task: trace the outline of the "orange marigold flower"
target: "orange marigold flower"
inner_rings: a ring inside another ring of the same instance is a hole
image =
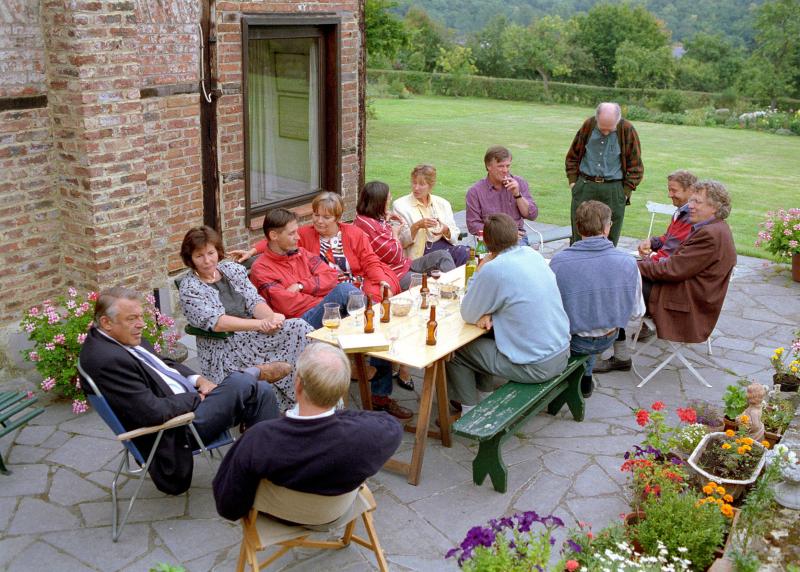
[[[730,449],[732,447],[731,444],[727,443],[724,443],[720,446],[724,449]]]
[[[761,440],[761,444],[764,448],[768,449],[770,448],[770,444],[769,441],[765,440],[763,440],[762,442]]]
[[[724,495],[726,492],[725,488],[721,486],[717,486],[715,490],[716,493],[720,495]]]
[[[749,437],[745,437],[743,440],[744,444],[748,445],[749,446],[753,444],[754,442],[754,440],[753,439]]]
[[[726,494],[723,496],[723,500],[728,503],[732,503],[734,500],[734,499],[731,494]]]
[[[739,421],[744,424],[747,425],[750,423],[750,420],[749,416],[743,414],[739,417]]]
[[[712,494],[715,488],[715,484],[710,483],[708,484],[702,488],[703,493],[707,494],[708,495]]]
[[[725,516],[729,518],[733,517],[734,511],[733,512],[733,507],[729,504],[723,504],[720,508],[721,513]]]
[[[741,446],[737,449],[737,453],[740,455],[744,455],[746,452],[746,446]]]
[[[735,433],[733,430],[729,429],[725,431],[725,433],[728,437],[732,437],[736,434]]]

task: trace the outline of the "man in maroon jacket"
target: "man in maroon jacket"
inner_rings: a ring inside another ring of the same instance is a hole
[[[298,246],[299,238],[297,216],[287,209],[277,208],[266,213],[263,228],[267,243],[264,253],[252,266],[250,280],[271,307],[289,318],[301,318],[316,328],[321,328],[325,303],[335,303],[339,305],[341,314],[345,316],[349,294],[361,292],[350,283],[338,283],[338,273],[319,257]]]

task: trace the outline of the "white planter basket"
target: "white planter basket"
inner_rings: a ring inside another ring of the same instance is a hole
[[[726,436],[724,432],[716,432],[705,435],[694,450],[688,460],[688,464],[699,474],[709,480],[720,484],[737,485],[750,485],[757,479],[761,472],[766,461],[766,454],[763,454],[758,464],[754,469],[750,478],[741,480],[723,478],[709,473],[699,466],[699,460],[708,442],[718,436],[722,437]],[[758,441],[754,441],[753,447],[765,448]]]

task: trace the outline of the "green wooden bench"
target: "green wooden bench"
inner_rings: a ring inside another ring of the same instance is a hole
[[[579,387],[588,355],[570,358],[566,368],[559,376],[544,383],[533,384],[519,383],[511,381],[494,391],[491,395],[462,417],[452,426],[455,434],[477,440],[479,444],[478,452],[473,462],[473,481],[480,486],[488,474],[496,491],[506,493],[507,487],[508,470],[502,456],[501,446],[506,437],[515,432],[531,417],[547,407],[548,413],[555,415],[566,403],[575,421],[584,420],[585,403]]]
[[[44,408],[40,407],[26,412],[18,417],[17,415],[33,405],[37,401],[37,397],[28,397],[27,393],[22,391],[8,391],[4,392],[0,392],[0,438],[14,430],[22,426],[32,419],[44,412]],[[6,466],[0,452],[0,473],[5,474],[11,473]]]

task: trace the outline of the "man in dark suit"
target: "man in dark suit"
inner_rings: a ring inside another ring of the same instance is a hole
[[[643,291],[649,312],[653,317],[659,338],[678,342],[691,343],[702,343],[709,337],[717,322],[737,258],[731,230],[725,220],[731,212],[730,195],[721,183],[711,180],[695,182],[688,204],[692,226],[688,237],[668,259],[661,261],[641,260],[638,264],[643,280]]]
[[[142,304],[136,291],[121,287],[116,287],[101,292],[95,306],[94,323],[82,347],[79,360],[83,370],[93,379],[126,430],[161,424],[174,417],[189,412],[195,412],[194,424],[201,439],[206,443],[211,442],[230,427],[241,423],[248,427],[260,421],[278,417],[278,408],[272,388],[258,379],[274,381],[286,375],[284,362],[260,365],[241,372],[234,372],[217,385],[183,365],[157,356],[152,346],[141,337],[144,325]],[[196,446],[187,426],[165,431],[150,468],[150,474],[157,489],[169,494],[179,494],[188,489],[191,483],[193,464],[192,451]],[[135,439],[136,446],[147,456],[156,436],[150,435]],[[84,391],[90,391],[84,384]]]

